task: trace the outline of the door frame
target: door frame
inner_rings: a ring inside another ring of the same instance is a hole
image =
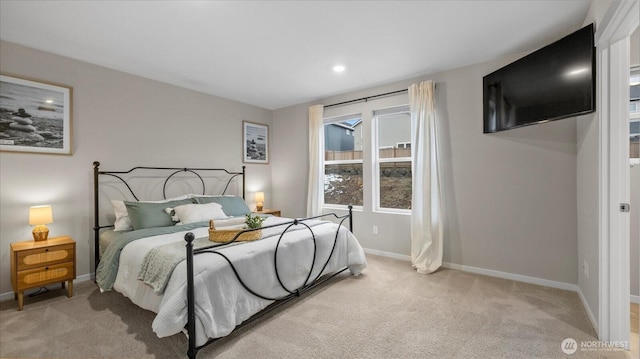
[[[597,73],[599,145],[599,313],[598,338],[603,341],[626,342],[628,350],[630,333],[630,279],[629,234],[630,218],[629,213],[620,212],[620,203],[629,203],[630,195],[629,151],[628,143],[629,123],[628,117],[630,56],[629,37],[638,26],[640,21],[639,0],[626,0],[612,3],[596,33],[597,65]]]

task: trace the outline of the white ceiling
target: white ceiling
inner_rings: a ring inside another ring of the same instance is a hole
[[[386,83],[481,62],[539,48],[581,27],[592,0],[418,1],[24,1],[0,0],[0,39],[168,83],[269,109],[275,109]],[[332,67],[340,62],[348,68],[341,74],[333,73]]]

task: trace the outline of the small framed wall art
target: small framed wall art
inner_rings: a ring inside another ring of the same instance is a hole
[[[0,151],[27,152],[38,153],[71,155],[72,87],[2,74],[0,78]]]
[[[243,162],[248,163],[256,163],[267,164],[269,161],[269,130],[268,125],[259,124],[243,121]]]

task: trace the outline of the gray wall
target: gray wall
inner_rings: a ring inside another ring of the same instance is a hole
[[[578,236],[579,240],[578,245],[578,284],[588,305],[591,312],[597,321],[599,310],[598,306],[599,300],[599,227],[598,223],[599,213],[599,170],[598,166],[599,140],[598,121],[597,112],[580,118],[577,125],[578,150],[577,163],[577,192]],[[588,273],[585,272],[585,262],[588,267]]]
[[[69,235],[77,241],[77,274],[82,277],[92,272],[93,245],[92,241],[93,211],[92,161],[100,160],[103,169],[127,169],[134,165],[228,167],[237,170],[241,168],[242,120],[272,125],[272,111],[208,95],[5,42],[0,42],[0,70],[4,73],[23,76],[73,86],[73,155],[67,156],[4,152],[0,153],[0,293],[11,292],[9,269],[10,261],[9,243],[32,239],[31,228],[28,224],[28,207],[37,204],[52,204],[54,213],[54,223],[49,226],[51,236]],[[264,207],[271,207],[271,166],[248,165],[248,188],[252,191],[265,190],[267,199]],[[252,193],[247,200],[252,203]]]
[[[446,217],[444,258],[446,262],[529,276],[567,283],[577,283],[576,146],[576,119],[570,119],[489,135],[482,134],[482,77],[517,58],[512,57],[329,98],[316,102],[327,104],[404,88],[422,80],[431,79],[437,81],[436,104],[441,134],[442,172]],[[274,148],[273,173],[273,187],[281,189],[274,193],[274,204],[288,214],[302,210],[305,206],[289,198],[306,198],[308,132],[307,103],[275,111],[273,124],[276,144],[285,141],[289,136],[285,130],[300,131],[300,142]],[[371,212],[371,198],[365,197],[364,210],[355,214],[355,233],[365,248],[406,256],[410,255],[409,234],[409,216]],[[365,156],[370,152],[370,119],[372,110],[409,103],[406,94],[348,106],[331,108],[327,116],[361,112],[364,120]],[[371,165],[365,162],[364,175],[365,185],[371,182]],[[283,174],[292,162],[301,170],[290,176]],[[378,225],[379,235],[372,235],[373,224]]]

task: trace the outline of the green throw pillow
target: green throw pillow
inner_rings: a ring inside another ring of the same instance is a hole
[[[172,226],[175,224],[171,219],[171,215],[165,212],[165,208],[172,208],[181,205],[194,203],[191,199],[185,199],[183,200],[179,200],[159,203],[139,202],[134,202],[124,201],[128,214],[131,220],[132,226],[134,230],[149,228]]]

